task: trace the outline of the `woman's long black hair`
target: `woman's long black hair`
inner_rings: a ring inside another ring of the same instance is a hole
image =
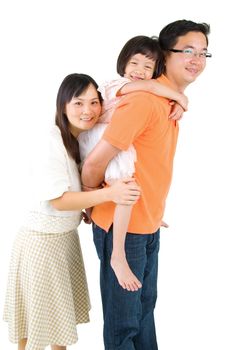
[[[71,133],[68,126],[68,120],[65,111],[66,104],[70,102],[73,97],[77,97],[83,93],[89,86],[91,84],[97,89],[98,86],[94,79],[88,75],[84,74],[73,73],[65,77],[62,82],[58,91],[56,102],[56,110],[55,123],[60,129],[64,145],[68,153],[75,161],[78,165],[80,162],[79,145],[77,140]],[[101,104],[102,102],[102,98],[101,93],[97,91],[99,98]]]

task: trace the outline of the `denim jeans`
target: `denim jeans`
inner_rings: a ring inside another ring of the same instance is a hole
[[[112,251],[112,228],[108,233],[93,223],[93,235],[97,253],[101,263],[100,272],[100,282],[104,322],[104,338],[105,350],[158,350],[155,327],[154,316],[154,310],[156,302],[157,294],[158,253],[159,249],[159,229],[156,233],[150,234],[135,234],[131,233],[127,234],[125,246],[127,260],[130,267],[133,272],[142,283],[142,288],[135,292],[130,292],[122,288],[119,284],[110,264],[110,260]]]

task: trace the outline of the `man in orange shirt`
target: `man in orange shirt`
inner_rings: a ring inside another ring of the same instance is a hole
[[[82,180],[84,185],[91,187],[98,186],[104,180],[104,173],[108,163],[117,153],[128,148],[132,143],[135,148],[137,155],[135,178],[141,189],[141,198],[133,207],[125,244],[126,256],[130,268],[142,283],[141,289],[131,292],[124,289],[119,285],[110,264],[112,248],[112,226],[114,207],[111,203],[95,207],[92,214],[94,239],[98,255],[101,261],[101,290],[104,318],[104,336],[105,350],[158,350],[153,313],[157,295],[157,284],[159,237],[159,229],[164,212],[165,202],[171,182],[173,162],[178,134],[178,122],[169,119],[170,107],[169,100],[146,92],[136,92],[126,95],[115,111],[111,121],[104,134],[102,139],[84,163],[82,171]],[[187,86],[195,80],[204,69],[206,64],[206,58],[212,56],[207,52],[209,28],[207,24],[181,20],[169,24],[160,31],[159,42],[165,56],[165,71],[158,81],[180,92],[184,91]]]

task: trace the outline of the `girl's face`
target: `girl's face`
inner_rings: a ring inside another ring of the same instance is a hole
[[[155,69],[155,62],[154,60],[149,58],[142,54],[136,54],[132,56],[131,57],[126,66],[124,76],[132,81],[141,80],[145,80],[152,79],[153,74]]]
[[[66,104],[65,111],[67,118],[69,122],[69,128],[72,134],[76,137],[83,131],[89,130],[94,126],[98,119],[101,113],[101,105],[96,88],[91,84],[90,84],[84,92],[77,97],[73,97],[70,102]]]

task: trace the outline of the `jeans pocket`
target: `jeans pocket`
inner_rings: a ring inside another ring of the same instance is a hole
[[[147,235],[137,234],[130,234],[132,233],[128,234],[127,233],[125,245],[126,256],[128,261],[138,261],[142,259],[143,260],[146,254],[146,247]]]
[[[93,234],[93,239],[97,253],[99,259],[101,260],[103,257],[104,243],[104,239],[105,231],[98,226],[97,226],[94,222],[92,226]]]

